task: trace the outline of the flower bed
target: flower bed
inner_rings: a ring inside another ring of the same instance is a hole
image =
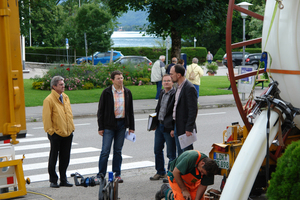
[[[50,68],[48,72],[42,77],[35,77],[32,85],[34,89],[50,90],[50,84],[52,77],[59,75],[64,77],[65,87],[66,90],[79,90],[83,89],[104,88],[112,84],[110,77],[110,73],[113,71],[118,70],[123,73],[124,81],[124,85],[138,85],[150,84],[151,66],[146,64],[130,65],[123,65],[109,64],[108,66],[100,65],[93,66],[88,64],[84,65],[79,65],[65,66],[62,64],[59,66]]]

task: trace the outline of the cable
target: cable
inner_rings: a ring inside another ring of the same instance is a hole
[[[30,191],[26,191],[29,193],[43,196],[51,200],[55,200],[54,199],[44,194]]]
[[[266,99],[268,107],[267,114],[267,124],[266,131],[267,141],[266,158],[266,187],[268,187],[269,173],[269,152],[270,154],[269,149],[269,141],[270,125],[270,115],[271,103],[267,97]],[[281,128],[280,126],[279,128]]]

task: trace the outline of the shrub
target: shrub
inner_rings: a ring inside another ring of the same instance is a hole
[[[300,176],[300,141],[292,142],[287,148],[285,152],[278,160],[276,170],[272,175],[270,182],[270,186],[267,191],[267,196],[269,200],[295,199],[299,199],[300,193],[300,184],[299,180]]]
[[[206,68],[207,68],[207,72],[205,73],[211,72],[209,73],[216,74],[217,74],[218,66],[216,62],[211,62],[213,63],[208,64],[210,63],[207,63]]]
[[[225,55],[225,51],[221,48],[219,48],[219,49],[216,53],[214,57],[214,60],[222,60],[224,55]]]
[[[34,79],[33,88],[35,89],[50,90],[50,83],[53,76],[59,75],[64,77],[65,87],[66,90],[78,90],[83,89],[102,88],[106,87],[112,84],[112,81],[110,79],[110,73],[113,71],[118,70],[123,73],[124,81],[124,85],[138,85],[147,84],[150,80],[151,72],[151,68],[147,64],[129,65],[123,65],[109,64],[105,67],[102,65],[98,65],[94,66],[86,64],[87,65],[82,65],[64,66],[63,64],[56,67],[50,68],[48,72],[42,77],[36,77],[32,79]],[[141,81],[140,83],[140,78],[145,78]]]
[[[86,90],[89,90],[94,88],[94,84],[89,82],[85,83],[84,82],[82,88]]]

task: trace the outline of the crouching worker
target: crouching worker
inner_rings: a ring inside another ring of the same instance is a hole
[[[214,175],[218,173],[219,168],[215,161],[209,158],[204,154],[196,150],[190,150],[184,152],[178,157],[170,163],[170,170],[168,173],[168,177],[170,188],[167,184],[163,184],[160,191],[157,192],[155,196],[156,200],[160,200],[165,197],[166,200],[204,200],[204,194],[206,190],[208,185],[214,184]]]

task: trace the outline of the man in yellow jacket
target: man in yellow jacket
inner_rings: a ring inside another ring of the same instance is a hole
[[[203,75],[204,73],[202,69],[198,64],[198,60],[197,58],[193,58],[192,60],[192,64],[188,66],[187,67],[186,75],[185,75],[188,80],[193,84],[197,91],[197,97],[199,97],[199,93],[200,79]]]
[[[51,81],[51,86],[52,90],[50,94],[46,97],[43,103],[43,117],[44,129],[47,133],[50,144],[50,151],[48,163],[48,171],[49,175],[50,187],[55,188],[59,188],[60,186],[71,187],[74,185],[70,184],[67,180],[66,172],[69,164],[71,147],[72,143],[73,134],[75,127],[73,121],[73,116],[71,108],[70,101],[68,97],[64,92],[65,85],[64,82],[64,78],[60,76],[54,76]],[[56,168],[57,158],[59,154],[59,162],[60,184],[57,183],[58,179],[56,172]]]

